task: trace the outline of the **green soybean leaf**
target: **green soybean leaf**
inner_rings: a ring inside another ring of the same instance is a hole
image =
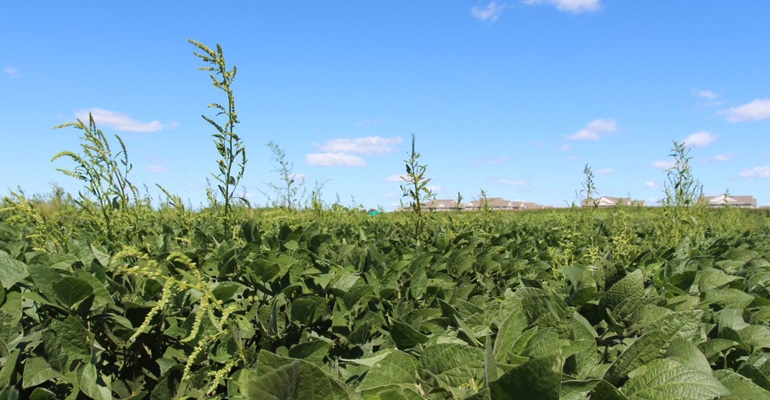
[[[11,258],[6,254],[0,253],[0,284],[6,289],[7,289],[28,276],[28,269],[26,264],[20,261]]]
[[[95,366],[89,363],[84,366],[81,366],[78,370],[78,386],[83,393],[94,400],[112,400],[112,393],[103,379],[98,373]]]
[[[484,365],[485,354],[483,349],[462,344],[450,343],[443,343],[427,346],[423,351],[420,358],[420,370],[424,372],[430,372],[430,374],[441,382],[451,387],[467,386],[472,382],[482,382]]]
[[[705,373],[710,374],[712,370],[708,361],[701,351],[692,341],[680,338],[678,338],[671,343],[666,352],[665,358],[676,361],[683,365]]]
[[[730,391],[730,395],[725,396],[720,399],[725,400],[741,400],[745,399],[760,400],[770,400],[770,391],[764,389],[756,384],[750,379],[743,376],[729,369],[722,369],[713,372],[714,377],[718,380]]]
[[[58,300],[64,305],[69,308],[71,308],[78,303],[93,294],[93,287],[87,282],[81,279],[73,277],[63,277],[53,282],[52,286]]]
[[[256,375],[250,376],[247,382],[247,393],[250,398],[269,400],[336,400],[349,399],[350,397],[341,384],[318,367],[306,361],[279,356],[262,349],[259,353]]]
[[[23,374],[23,388],[28,388],[36,386],[45,382],[51,380],[61,377],[59,373],[53,370],[52,368],[44,358],[40,357],[35,357],[33,358],[28,358],[25,363]]]
[[[44,388],[39,387],[34,389],[30,395],[28,400],[56,400],[56,395],[52,392]]]
[[[670,359],[657,359],[629,373],[629,380],[622,388],[623,392],[631,399],[663,400],[672,399],[690,400],[709,399],[730,394],[729,390],[709,372],[700,371],[689,367]]]
[[[428,336],[425,335],[419,332],[406,323],[396,320],[391,323],[390,332],[391,336],[398,348],[398,349],[403,350],[411,348],[419,344],[422,344],[428,341]]]
[[[560,399],[561,375],[561,357],[557,354],[552,354],[547,356],[530,358],[526,363],[515,367],[508,371],[495,381],[491,382],[489,387],[491,398],[497,400],[556,400]]]
[[[647,328],[643,335],[621,354],[608,370],[603,378],[610,383],[616,385],[632,371],[653,360],[662,357],[669,345],[677,338],[690,339],[695,335],[698,329],[702,311],[696,310],[692,311],[674,312],[664,316]]]
[[[615,317],[625,321],[638,309],[644,304],[642,301],[645,295],[644,290],[644,278],[641,270],[636,270],[615,283],[605,294],[601,301],[604,307],[610,310]]]
[[[382,392],[392,391],[394,385],[400,388],[405,389],[417,390],[418,376],[417,360],[412,356],[404,352],[396,350],[389,353],[384,357],[372,365],[360,385],[359,390],[364,393],[369,392],[370,394]]]

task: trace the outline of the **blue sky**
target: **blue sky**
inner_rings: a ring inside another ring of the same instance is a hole
[[[600,195],[629,196],[651,203],[662,197],[672,140],[685,141],[691,149],[693,172],[708,194],[754,195],[760,205],[770,205],[770,23],[770,2],[765,0],[727,1],[513,0],[509,1],[329,2],[230,2],[223,6],[208,2],[65,2],[43,1],[5,2],[0,8],[0,126],[0,193],[21,187],[28,194],[48,194],[54,182],[75,194],[83,185],[55,170],[73,165],[51,157],[63,150],[79,151],[79,131],[51,127],[93,114],[103,132],[122,136],[134,167],[130,177],[157,197],[156,182],[198,206],[205,202],[206,178],[217,169],[211,129],[200,115],[212,116],[207,104],[226,100],[212,85],[187,38],[212,46],[222,44],[229,65],[239,67],[234,88],[241,123],[235,129],[246,145],[248,158],[243,191],[254,204],[265,204],[272,193],[266,183],[279,181],[267,142],[280,145],[309,190],[323,182],[325,201],[393,209],[402,197],[398,182],[413,134],[437,197],[475,199],[482,189],[490,196],[562,207],[573,201],[583,179],[583,165],[590,164]]]

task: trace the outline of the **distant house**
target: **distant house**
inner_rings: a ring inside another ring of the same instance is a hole
[[[523,209],[526,210],[536,210],[547,209],[554,208],[551,206],[546,206],[542,205],[532,202],[524,202],[523,205]]]
[[[706,202],[709,208],[731,207],[744,208],[756,208],[757,202],[753,196],[734,196],[726,194],[715,196],[706,196],[701,198],[701,201]]]
[[[431,211],[456,211],[460,210],[463,206],[462,204],[458,204],[456,200],[446,199],[436,199],[431,201],[425,205],[425,208]]]
[[[487,206],[490,210],[501,211],[506,211],[525,210],[525,203],[522,201],[513,201],[495,197],[495,198],[486,198]],[[464,205],[463,209],[467,211],[479,210],[483,208],[483,200],[475,200],[469,202]]]
[[[645,207],[645,200],[633,200],[629,198],[615,197],[607,196],[603,196],[598,199],[587,199],[582,202],[582,207],[589,207],[595,204],[599,207],[630,206]]]

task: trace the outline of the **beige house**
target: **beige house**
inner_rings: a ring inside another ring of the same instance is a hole
[[[463,206],[462,204],[458,204],[456,200],[444,199],[440,200],[436,199],[431,201],[425,205],[425,208],[431,211],[444,211],[442,212],[451,211],[457,211],[461,210]]]
[[[587,199],[582,202],[583,207],[593,206],[594,202],[599,207],[605,207],[626,206],[632,206],[645,207],[645,200],[633,200],[629,198],[615,197],[607,196],[603,196],[598,199]]]
[[[513,211],[534,210],[546,208],[546,207],[533,202],[515,201],[508,200],[497,197],[486,199],[488,208],[494,211]],[[468,211],[481,210],[483,206],[482,200],[475,200],[468,202],[463,206],[463,210]]]
[[[757,208],[757,200],[752,196],[734,196],[726,194],[715,196],[704,196],[700,200],[706,202],[708,207],[713,208],[726,207],[749,208]]]

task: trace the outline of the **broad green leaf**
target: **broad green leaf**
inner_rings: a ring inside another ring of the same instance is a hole
[[[52,328],[57,338],[55,342],[62,355],[70,356],[70,359],[90,360],[91,354],[91,334],[86,329],[79,316],[69,315],[59,325]]]
[[[52,285],[53,290],[56,294],[57,298],[62,304],[68,308],[71,308],[81,301],[93,294],[93,287],[87,282],[81,279],[67,276],[68,277],[63,277],[53,282]]]
[[[323,340],[313,340],[313,341],[301,343],[297,345],[293,346],[289,349],[289,357],[300,359],[319,365],[323,365],[324,360],[333,344]]]
[[[746,307],[754,301],[754,296],[753,296],[738,289],[728,288],[719,288],[717,289],[712,289],[702,293],[702,304],[708,305],[713,304],[717,304],[723,307],[741,309]]]
[[[236,282],[223,282],[216,285],[216,287],[212,291],[212,293],[216,299],[221,301],[226,302],[232,299],[235,295],[243,292],[247,287]]]
[[[700,292],[706,292],[712,289],[718,288],[741,278],[735,276],[729,275],[720,270],[713,268],[707,268],[697,272],[697,276],[696,280],[698,284],[698,288]]]
[[[608,370],[604,377],[609,383],[617,385],[630,372],[655,359],[662,357],[668,347],[675,339],[680,338],[690,340],[697,332],[702,314],[700,310],[695,311],[673,312],[661,318],[646,329],[643,335],[621,354]]]
[[[45,359],[41,357],[33,357],[26,360],[23,373],[23,387],[25,389],[36,386],[47,381],[62,377],[58,372],[54,371]]]
[[[56,400],[56,395],[52,392],[43,388],[39,387],[34,389],[30,395],[28,400]]]
[[[412,356],[404,352],[396,350],[388,353],[381,359],[372,364],[359,387],[359,391],[374,393],[383,391],[383,389],[393,385],[403,389],[417,390],[418,378],[417,360]]]
[[[0,369],[0,387],[8,386],[15,373],[17,366],[17,361],[19,357],[20,353],[20,349],[15,348],[5,357],[5,361],[3,365]]]
[[[740,337],[745,344],[754,348],[765,348],[770,349],[770,328],[762,325],[750,325],[738,331]]]
[[[350,397],[340,383],[319,368],[310,363],[301,360],[278,356],[262,349],[259,353],[256,373],[251,375],[247,382],[247,393],[250,398],[265,400],[333,400],[349,399]]]
[[[408,324],[397,320],[391,322],[390,335],[400,350],[408,349],[420,344],[427,342],[428,336],[424,335],[413,328]]]
[[[724,400],[741,400],[745,399],[758,400],[770,400],[770,392],[757,385],[751,380],[729,369],[721,369],[713,372],[714,377],[720,381],[730,392],[730,394],[721,398]]]
[[[689,367],[702,372],[710,374],[712,370],[708,361],[702,352],[698,348],[698,347],[689,340],[678,338],[672,342],[666,351],[665,358],[673,360],[678,362],[685,366]]]
[[[11,258],[6,254],[0,254],[0,284],[6,289],[8,289],[28,276],[28,268],[26,264],[20,261]]]
[[[8,312],[4,309],[0,309],[0,339],[6,343],[12,342],[16,339],[23,333],[22,328],[20,315],[16,316]]]
[[[83,393],[94,400],[112,400],[112,393],[108,385],[101,377],[93,364],[89,363],[78,368],[78,386]]]
[[[476,382],[482,382],[485,355],[483,349],[466,345],[451,343],[445,343],[427,346],[423,351],[420,357],[420,369],[422,373],[429,372],[431,376],[451,387],[457,387],[468,385],[471,381]]]
[[[489,387],[492,400],[556,400],[560,399],[561,375],[561,369],[562,363],[561,358],[557,353],[548,356],[532,358],[522,365],[512,368],[495,381],[491,382]]]
[[[596,339],[597,333],[588,321],[580,314],[576,312],[573,314],[572,323],[572,330],[570,339],[573,344],[586,343],[585,348],[574,355],[575,364],[577,375],[581,379],[586,378],[592,369],[601,362],[601,355],[598,350],[596,344]]]
[[[642,301],[645,297],[644,286],[644,277],[641,270],[636,270],[615,283],[605,294],[602,299],[601,304],[606,308],[610,310],[615,317],[625,321],[638,309],[643,305]]]
[[[629,373],[629,381],[623,386],[622,390],[630,399],[663,400],[673,399],[690,400],[710,399],[721,396],[729,395],[730,391],[709,372],[700,371],[683,365],[671,359],[656,359],[647,364],[640,367]]]
[[[565,380],[561,382],[560,400],[582,400],[586,399],[589,393],[600,383],[600,379],[590,379],[582,381],[574,380]]]

